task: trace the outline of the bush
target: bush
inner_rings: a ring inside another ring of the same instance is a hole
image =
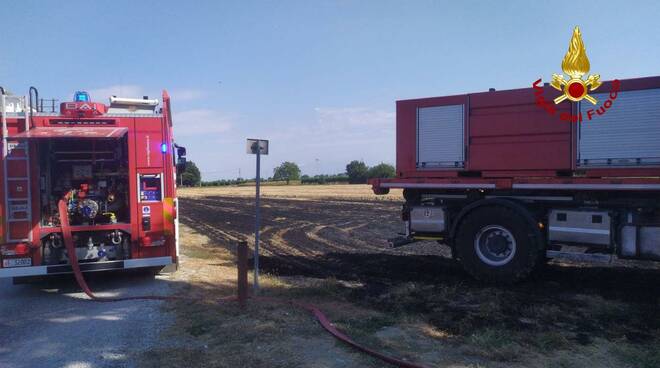
[[[301,178],[301,184],[317,184],[348,183],[349,178],[346,174],[326,175],[316,175],[312,177],[304,174]]]
[[[242,178],[238,178],[236,179],[227,179],[211,181],[201,182],[201,186],[205,187],[220,186],[239,185],[244,183],[248,181]]]
[[[396,174],[395,168],[391,165],[384,163],[379,164],[373,167],[369,168],[368,173],[368,179],[375,178],[393,178]]]
[[[290,162],[284,162],[279,166],[274,169],[273,181],[280,181],[284,180],[288,183],[292,180],[300,180],[300,173],[301,171],[297,164]]]
[[[185,165],[185,170],[181,174],[181,181],[184,186],[196,186],[200,185],[201,179],[201,174],[196,164],[192,161],[187,161]]]
[[[349,163],[346,167],[346,173],[349,179],[349,183],[354,184],[362,184],[367,182],[369,168],[363,161],[354,160]]]

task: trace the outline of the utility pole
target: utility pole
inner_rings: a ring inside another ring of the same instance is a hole
[[[255,236],[254,259],[254,280],[253,282],[254,294],[257,294],[259,290],[259,253],[260,219],[260,160],[262,154],[267,155],[268,153],[268,140],[251,139],[247,139],[247,154],[256,154],[255,204]]]
[[[255,217],[255,229],[254,272],[254,289],[256,295],[259,289],[259,283],[258,279],[259,273],[259,246],[260,224],[260,164],[261,150],[257,148],[256,153],[256,184]]]

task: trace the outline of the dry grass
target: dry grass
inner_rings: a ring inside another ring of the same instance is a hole
[[[423,263],[425,258],[416,258],[413,266],[395,256],[378,258],[373,254],[346,267],[364,268],[368,276],[358,274],[357,280],[329,277],[324,279],[301,276],[262,275],[263,295],[313,302],[322,308],[339,328],[363,343],[394,355],[423,363],[430,367],[615,367],[648,368],[660,366],[660,297],[653,276],[645,280],[642,274],[621,273],[622,278],[639,278],[636,282],[651,286],[642,291],[649,301],[626,300],[625,284],[608,283],[617,278],[603,278],[592,270],[570,270],[556,266],[549,280],[532,281],[515,287],[504,288],[481,285],[465,277],[447,260],[440,264]],[[186,189],[181,196],[198,200],[200,207],[188,207],[196,212],[208,207],[209,217],[189,217],[190,226],[182,226],[182,267],[174,276],[180,294],[201,297],[207,302],[194,304],[179,302],[164,307],[176,315],[176,323],[163,337],[163,347],[143,355],[140,366],[159,368],[186,366],[203,367],[379,367],[384,365],[350,350],[327,335],[307,313],[282,304],[252,303],[245,311],[230,303],[218,304],[217,297],[234,294],[236,273],[232,242],[216,234],[233,233],[232,237],[246,236],[252,228],[241,230],[232,207],[227,209],[227,218],[212,224],[215,208],[229,205],[227,198],[252,196],[252,187]],[[367,186],[342,186],[270,187],[265,192],[266,197],[312,200],[320,199],[370,201],[377,205]],[[305,235],[275,237],[288,247],[306,248],[305,241],[350,243],[357,235],[342,237],[321,231]],[[288,213],[281,219],[283,229],[301,227]],[[329,215],[316,213],[316,217],[304,216],[305,221],[317,223]],[[413,281],[399,274],[409,269],[415,277]],[[214,201],[201,201],[208,196],[221,197]],[[585,271],[595,274],[580,281]],[[342,221],[326,225],[341,228]],[[584,287],[574,287],[575,282],[584,282]],[[383,222],[382,216],[371,221]],[[631,291],[638,298],[639,292]]]
[[[140,366],[160,368],[187,366],[206,367],[378,367],[372,360],[341,345],[321,330],[309,313],[286,304],[250,302],[246,310],[241,310],[234,302],[217,302],[221,297],[235,294],[236,271],[233,254],[207,237],[183,225],[181,229],[184,241],[181,269],[172,277],[179,282],[177,294],[204,299],[203,303],[174,302],[163,308],[175,315],[175,324],[162,336],[164,348],[149,351],[141,357]],[[332,317],[343,316],[350,318],[368,318],[379,313],[354,307],[348,303],[334,300],[339,283],[335,280],[284,278],[261,275],[262,295],[276,297],[308,300],[320,304]]]
[[[341,200],[364,200],[368,201],[381,200],[402,200],[402,190],[398,189],[392,189],[388,195],[375,195],[369,185],[347,185],[305,185],[263,186],[261,189],[261,195],[265,198],[313,199],[312,200],[328,199]],[[221,187],[211,187],[183,188],[178,191],[179,196],[190,198],[197,198],[217,195],[241,197],[254,197],[255,193],[255,186],[225,186]]]

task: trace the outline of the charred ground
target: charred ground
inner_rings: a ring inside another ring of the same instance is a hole
[[[333,198],[274,198],[266,196],[263,200],[262,249],[261,265],[263,271],[279,277],[305,277],[337,280],[338,296],[360,307],[374,309],[388,317],[363,322],[343,321],[343,327],[370,341],[371,335],[399,325],[402,321],[421,320],[433,327],[442,343],[456,347],[463,355],[479,357],[488,361],[529,363],[530,356],[540,354],[547,357],[545,365],[571,366],[590,361],[597,353],[600,365],[652,367],[660,363],[660,354],[657,347],[660,342],[660,272],[656,266],[648,268],[571,265],[551,263],[526,282],[512,286],[485,285],[472,280],[450,257],[447,247],[429,242],[419,243],[394,250],[387,247],[387,239],[400,230],[399,212],[401,203],[395,200],[342,199],[340,193]],[[216,240],[218,244],[232,251],[238,239],[250,239],[254,228],[253,198],[230,195],[193,196],[181,199],[181,222],[196,231]]]

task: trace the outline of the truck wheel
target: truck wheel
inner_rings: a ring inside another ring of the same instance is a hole
[[[461,222],[456,234],[456,255],[466,271],[478,280],[490,282],[511,283],[518,281],[527,277],[538,263],[542,252],[542,243],[537,232],[520,213],[505,206],[480,207],[467,214]]]

